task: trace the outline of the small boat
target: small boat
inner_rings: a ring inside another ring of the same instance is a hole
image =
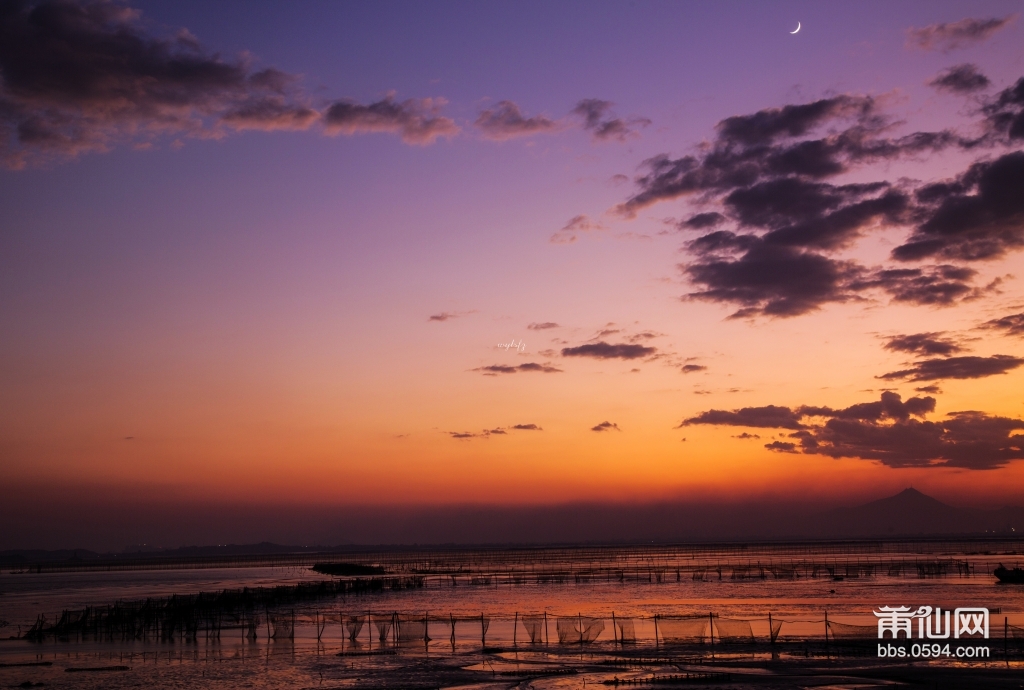
[[[992,573],[998,578],[1000,583],[1019,584],[1024,584],[1024,569],[1017,567],[1010,569],[1005,568],[1001,563]]]

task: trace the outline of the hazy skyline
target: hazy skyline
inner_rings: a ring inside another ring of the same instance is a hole
[[[428,506],[646,502],[859,502],[913,486],[956,506],[1024,505],[1024,45],[1019,2],[821,4],[37,2],[0,3],[0,480],[15,512],[53,499],[107,507],[127,498],[156,510],[277,507]],[[32,545],[8,534],[0,547]]]

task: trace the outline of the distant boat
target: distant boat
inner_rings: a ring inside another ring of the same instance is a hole
[[[993,572],[1001,583],[1020,584],[1024,584],[1024,569],[1017,567],[1010,569],[1005,568],[1001,563]]]

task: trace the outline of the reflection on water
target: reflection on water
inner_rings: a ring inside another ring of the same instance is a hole
[[[571,550],[539,550],[532,568],[519,553],[504,563],[498,551],[481,558],[453,553],[436,556],[389,554],[389,572],[422,572],[423,587],[291,601],[288,605],[253,609],[244,622],[238,615],[171,629],[171,634],[82,634],[66,639],[0,641],[0,686],[45,682],[46,687],[124,687],[142,684],[185,687],[413,687],[424,683],[449,687],[494,682],[506,687],[528,677],[533,687],[577,687],[586,681],[601,682],[679,672],[684,658],[697,664],[693,673],[739,661],[831,658],[844,652],[834,630],[826,641],[826,615],[835,628],[850,632],[877,623],[872,611],[880,606],[983,606],[992,611],[992,644],[1009,653],[1021,646],[1015,632],[1024,627],[1024,587],[998,585],[989,574],[997,562],[1014,560],[1021,544],[1002,543],[1002,553],[976,554],[969,549],[939,551],[935,544],[911,545],[886,561],[919,565],[897,573],[862,551],[815,553],[721,548],[714,553],[632,549],[628,564],[617,550],[602,562],[596,549],[580,550],[587,557],[575,559]],[[63,612],[130,601],[248,588],[293,586],[324,579],[304,566],[267,568],[85,573],[1,574],[0,618],[9,622],[0,635],[19,635],[44,615],[48,621],[59,621]],[[937,577],[922,566],[939,562],[970,564],[969,570],[950,568]],[[830,563],[843,569],[814,577],[813,564]],[[648,658],[635,669],[626,661]]]

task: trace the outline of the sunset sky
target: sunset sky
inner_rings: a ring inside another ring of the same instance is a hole
[[[697,3],[659,2],[3,2],[0,10],[0,485],[9,497],[136,495],[167,503],[368,506],[834,498],[857,503],[912,486],[958,506],[1024,505],[1024,25],[1019,2]]]

